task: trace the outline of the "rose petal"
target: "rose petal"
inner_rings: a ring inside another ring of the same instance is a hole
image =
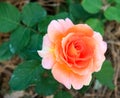
[[[72,66],[71,70],[75,73],[79,74],[80,75],[86,75],[93,72],[92,71],[92,70],[94,66],[93,64],[93,60],[91,58],[91,60],[84,62],[83,61],[83,65],[79,65],[77,66],[81,66],[81,68],[75,67],[78,65],[74,66]],[[81,62],[81,64],[82,64],[82,63]]]
[[[68,30],[67,32],[70,33],[76,33],[82,36],[93,36],[93,32],[92,28],[91,28],[86,24],[77,24],[79,25],[75,25],[69,29]]]
[[[52,71],[52,73],[55,79],[59,82],[65,85],[66,88],[70,89],[71,87],[70,76],[71,78],[70,74],[70,70],[65,67],[67,65],[62,65],[58,63],[57,63],[53,66]]]
[[[43,38],[43,48],[45,46],[50,47],[52,42],[50,40],[48,34],[46,34]]]
[[[60,19],[58,21],[54,20],[49,24],[48,29],[48,34],[51,41],[53,42],[59,38],[63,35],[64,35],[67,29],[73,26],[73,23],[71,22],[72,21],[67,18],[66,20]]]
[[[59,24],[61,25],[63,30],[65,31],[71,27],[72,25],[73,27],[73,25],[72,21],[68,18],[64,19],[66,20],[60,19],[58,19]],[[62,33],[63,33],[63,32],[62,31]]]
[[[100,50],[103,54],[105,53],[107,49],[107,45],[106,42],[104,42],[102,37],[99,32],[94,32],[94,35],[93,36],[96,41],[97,48],[98,46]]]
[[[66,43],[69,41],[67,40],[75,34],[73,33],[69,33],[67,36],[62,39],[62,45],[63,53],[65,57],[66,58],[67,58],[66,51],[65,52]],[[68,48],[68,47],[67,46],[67,48]]]
[[[39,51],[38,49],[38,52],[39,56],[43,57],[47,55],[48,54],[50,54],[48,53],[54,49],[54,48],[53,44],[50,40],[48,36],[48,34],[46,34],[43,38],[42,50]]]
[[[95,69],[94,69],[96,72],[100,70],[105,59],[104,53],[105,53],[107,49],[107,45],[103,40],[102,36],[97,32],[94,32],[94,36],[93,36],[96,41],[96,48],[94,57],[94,61]]]
[[[96,72],[100,71],[101,68],[103,63],[105,59],[105,56],[102,56],[98,54],[98,55],[96,55],[96,57],[95,57],[95,61],[94,60],[95,70],[94,70]],[[93,69],[94,69],[94,68]]]
[[[39,56],[43,57],[42,62],[42,66],[46,69],[51,69],[55,61],[54,58],[54,56],[53,49],[54,51],[53,44],[49,39],[48,35],[46,34],[43,39],[43,41],[42,50],[39,50],[38,52]]]
[[[73,74],[75,73],[71,74],[71,83],[74,89],[80,89],[85,85],[89,85],[92,78],[91,74],[89,74],[81,76],[77,74]]]
[[[42,64],[45,69],[51,69],[55,62],[54,58],[51,56],[47,56],[49,57],[44,57],[42,61]]]

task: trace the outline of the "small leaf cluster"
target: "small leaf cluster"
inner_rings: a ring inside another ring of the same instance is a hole
[[[37,55],[37,50],[41,50],[42,46],[42,40],[44,35],[46,34],[48,25],[52,19],[64,19],[67,17],[71,19],[74,23],[85,23],[89,25],[96,31],[101,33],[101,35],[104,35],[104,31],[105,27],[104,25],[107,21],[111,21],[113,20],[117,22],[120,22],[119,13],[120,15],[119,9],[120,1],[118,0],[106,0],[106,2],[103,2],[103,0],[80,0],[70,0],[66,0],[64,4],[59,6],[59,10],[54,14],[51,15],[47,13],[46,9],[36,2],[35,3],[31,3],[31,2],[23,6],[21,11],[13,5],[9,3],[4,2],[0,2],[0,33],[9,33],[10,37],[7,41],[3,42],[0,46],[0,61],[4,61],[9,60],[13,57],[17,55],[21,58],[23,62],[20,63],[15,69],[13,73],[9,82],[9,84],[11,88],[11,90],[24,90],[28,88],[29,87],[34,86],[35,90],[38,94],[46,96],[49,95],[54,94],[54,98],[72,98],[72,96],[69,92],[65,91],[59,91],[61,85],[53,79],[53,78],[50,72],[46,70],[41,67],[41,58]],[[100,72],[92,74],[94,78],[98,80],[101,84],[110,88],[110,89],[114,89],[113,79],[114,71],[110,62],[111,61],[105,61],[102,68]],[[79,93],[83,93],[87,91],[90,87],[94,79],[93,80],[90,85],[90,86],[86,86],[81,89]]]

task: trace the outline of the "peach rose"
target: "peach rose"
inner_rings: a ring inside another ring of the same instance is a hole
[[[51,22],[48,27],[48,31],[46,35],[45,35],[43,39],[43,43],[42,50],[38,51],[38,54],[43,58],[42,61],[42,66],[46,69],[51,69],[53,75],[56,80],[64,85],[66,85],[64,86],[69,89],[72,87],[71,86],[75,89],[80,89],[85,85],[89,85],[90,82],[92,77],[92,73],[94,72],[98,72],[101,68],[103,61],[104,63],[105,58],[104,53],[106,52],[107,46],[102,37],[99,33],[94,31],[86,24],[80,24],[74,25],[71,21],[70,19],[66,18],[64,21],[63,19],[55,20],[51,21]]]

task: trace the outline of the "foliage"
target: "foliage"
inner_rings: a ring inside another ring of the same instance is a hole
[[[102,69],[99,72],[95,73],[96,78],[104,85],[108,86],[110,89],[114,89],[114,85],[112,81],[113,81],[113,74],[114,74],[114,71],[111,64],[111,62],[106,60],[103,65]],[[103,76],[105,76],[103,77]],[[105,77],[105,78],[104,78]]]
[[[92,0],[92,2],[89,0],[83,0],[82,3],[83,8],[87,11],[92,14],[92,13],[95,14],[93,13],[98,13],[100,10],[102,6],[102,0]],[[94,2],[94,3],[93,4],[93,2]]]
[[[69,93],[65,91],[60,91],[56,93],[54,97],[55,98],[72,98],[72,95]]]
[[[0,3],[0,32],[5,32],[3,33],[8,32],[14,30],[18,25],[20,21],[20,13],[17,8],[10,4],[6,3],[2,3],[4,2]]]
[[[0,61],[10,60],[13,56],[18,55],[23,61],[22,63],[17,66],[13,73],[9,83],[12,90],[22,90],[27,88],[30,86],[35,86],[35,91],[40,94],[45,96],[48,95],[55,94],[55,98],[61,98],[63,97],[68,98],[72,98],[72,96],[67,92],[62,92],[64,91],[57,92],[58,90],[59,85],[52,77],[50,72],[43,69],[40,64],[41,60],[37,53],[37,50],[40,50],[42,46],[42,40],[43,36],[47,31],[47,27],[51,20],[55,19],[64,18],[68,17],[75,23],[83,22],[90,25],[92,28],[98,32],[101,32],[102,35],[104,35],[104,24],[108,21],[116,20],[114,21],[119,22],[120,22],[120,17],[119,19],[120,13],[119,9],[120,7],[120,1],[118,0],[107,0],[105,5],[102,0],[93,0],[91,3],[91,0],[82,0],[82,2],[81,2],[77,0],[67,0],[66,3],[67,6],[61,5],[65,7],[64,8],[63,10],[61,6],[59,6],[61,10],[54,14],[47,14],[47,11],[41,5],[36,2],[37,3],[29,3],[23,6],[22,10],[20,11],[14,6],[10,3],[0,2],[0,32],[3,33],[10,33],[10,37],[8,41],[6,41],[0,45],[0,57]],[[114,89],[114,85],[112,82],[114,72],[111,63],[107,61],[103,64],[102,70],[99,72],[94,74],[94,77],[102,84],[109,87],[110,89]],[[82,91],[83,92],[84,92],[90,87],[84,87]]]

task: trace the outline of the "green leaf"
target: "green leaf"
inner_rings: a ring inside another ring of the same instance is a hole
[[[25,50],[20,52],[22,53],[18,54],[23,58],[27,60],[33,59],[37,59],[40,60],[41,59],[38,54],[37,51],[42,49],[42,36],[40,34],[36,34],[36,33],[32,35],[28,45],[29,46],[25,47],[26,48],[22,50]]]
[[[38,75],[40,78],[40,74],[44,71],[43,70],[40,65],[40,62],[39,61],[31,60],[32,61],[27,61],[22,63],[18,65],[16,69],[15,69],[9,82],[9,84],[12,90],[23,90],[27,88],[29,85],[30,87],[30,84],[38,80],[35,79],[38,79]]]
[[[59,91],[59,92],[55,94],[54,98],[73,98],[71,94],[65,91]]]
[[[57,19],[65,19],[69,17],[70,17],[68,13],[66,12],[62,12],[57,14],[52,18]]]
[[[120,0],[115,0],[116,3],[120,4]]]
[[[115,0],[108,0],[106,1],[110,4],[114,3]]]
[[[20,14],[17,8],[12,5],[8,3],[0,2],[0,32],[5,32],[3,33],[8,32],[9,32],[13,30],[18,26],[20,19]]]
[[[81,4],[71,4],[69,8],[70,13],[74,18],[79,19],[80,19],[81,15],[83,14],[82,11],[83,10],[81,6],[79,5]]]
[[[22,50],[19,54],[20,57],[25,60],[41,60],[40,56],[38,55],[37,51],[33,51],[28,49],[24,50],[22,53]]]
[[[22,19],[23,23],[29,26],[32,26],[43,20],[46,16],[46,10],[41,7],[40,4],[36,3],[29,3],[25,5],[22,10]]]
[[[16,53],[20,52],[24,47],[25,49],[25,47],[28,43],[30,39],[30,30],[29,29],[22,26],[21,26],[18,28],[11,34],[10,39],[10,50],[12,53]]]
[[[47,29],[50,22],[54,19],[53,16],[47,16],[44,20],[39,23],[38,28],[39,32],[43,33],[43,36],[46,32],[47,34]]]
[[[92,14],[98,13],[100,10],[102,6],[102,0],[91,0],[93,1],[89,0],[82,0],[82,7],[87,11]]]
[[[69,5],[75,1],[72,0],[66,0],[67,5]]]
[[[115,86],[114,85],[112,81],[113,81],[114,70],[112,66],[111,62],[106,60],[103,64],[102,68],[99,72],[95,73],[95,75],[98,80],[99,82],[100,80],[100,84],[101,82],[104,86],[105,85],[111,89],[114,89]]]
[[[9,49],[9,42],[5,42],[1,45],[0,46],[0,61],[9,60],[12,56],[12,54]]]
[[[82,20],[86,20],[90,15],[89,13],[84,10],[80,4],[71,4],[69,8],[69,11],[74,20],[77,21],[80,19]]]
[[[27,48],[30,50],[35,51],[42,49],[42,39],[43,39],[41,35],[39,34],[33,34],[31,37],[29,44]]]
[[[93,18],[89,19],[85,22],[90,26],[91,26],[93,30],[98,32],[102,35],[104,35],[104,26],[103,22],[97,19],[91,19]]]
[[[52,73],[45,71],[47,72],[44,72],[39,82],[37,83],[36,88],[37,89],[35,89],[38,94],[48,96],[46,95],[50,95],[54,93],[55,93],[55,92],[58,88],[59,85],[58,84],[53,78],[51,74]]]
[[[117,20],[115,21],[120,22],[120,12],[119,8],[115,7],[109,7],[105,10],[104,14],[106,18],[106,19],[111,20]]]

